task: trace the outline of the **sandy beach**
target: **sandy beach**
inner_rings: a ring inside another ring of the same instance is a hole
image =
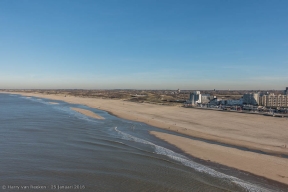
[[[78,108],[70,108],[73,110],[77,112],[93,118],[100,119],[106,119],[102,117],[103,116],[98,115],[93,112],[89,110]]]
[[[206,160],[208,160],[239,169],[283,183],[288,184],[288,165],[287,158],[281,158],[280,155],[288,155],[288,118],[279,118],[239,113],[233,113],[217,111],[177,107],[178,106],[165,106],[152,104],[128,102],[119,100],[88,98],[60,95],[47,95],[35,93],[18,93],[27,96],[40,97],[55,100],[62,100],[66,102],[85,105],[107,111],[117,116],[122,118],[146,123],[156,127],[170,130],[187,135],[195,137],[250,149],[262,151],[272,155],[261,155],[258,153],[244,151],[229,147],[225,147],[218,145],[196,142],[190,139],[179,138],[176,136],[153,133],[158,137],[167,141],[193,156]],[[261,162],[261,166],[257,166],[256,162]],[[228,154],[230,159],[224,158]]]
[[[251,173],[260,176],[270,179],[288,184],[288,159],[267,155],[246,151],[236,149],[219,145],[211,144],[204,142],[182,137],[164,133],[152,131],[153,132],[149,132],[154,135],[158,138],[162,139],[171,144],[176,146],[181,149],[188,154],[201,159],[217,163],[231,167]]]

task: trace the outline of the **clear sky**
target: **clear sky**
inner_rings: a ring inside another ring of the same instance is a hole
[[[106,89],[121,88],[154,89],[283,89],[288,85],[288,0],[177,0],[100,0],[0,0],[0,88],[65,88]]]

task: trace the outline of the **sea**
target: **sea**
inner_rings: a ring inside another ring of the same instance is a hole
[[[0,191],[80,191],[129,192],[168,192],[185,191],[189,192],[196,191],[203,192],[238,191],[260,191],[288,191],[287,186],[228,167],[189,156],[179,149],[149,134],[149,131],[156,131],[174,134],[174,133],[139,122],[131,121],[119,118],[107,112],[85,106],[47,99],[2,93],[0,97]],[[104,120],[93,119],[70,109],[70,107],[75,107],[90,110],[105,118]],[[59,104],[51,104],[55,101]]]

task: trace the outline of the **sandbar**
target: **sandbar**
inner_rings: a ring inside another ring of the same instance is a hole
[[[77,112],[93,118],[100,119],[106,119],[101,116],[89,110],[78,108],[71,108],[73,107],[69,108]]]

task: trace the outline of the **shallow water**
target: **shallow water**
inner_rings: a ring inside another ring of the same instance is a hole
[[[121,191],[222,191],[288,191],[286,187],[272,182],[267,185],[267,180],[221,166],[205,163],[184,154],[178,149],[148,134],[149,130],[168,132],[145,124],[121,119],[111,115],[106,112],[80,105],[72,105],[58,100],[58,105],[50,104],[51,100],[18,96],[6,94],[0,94],[0,186],[7,191],[40,191]],[[91,110],[105,118],[105,120],[92,119],[69,109],[73,106]]]

